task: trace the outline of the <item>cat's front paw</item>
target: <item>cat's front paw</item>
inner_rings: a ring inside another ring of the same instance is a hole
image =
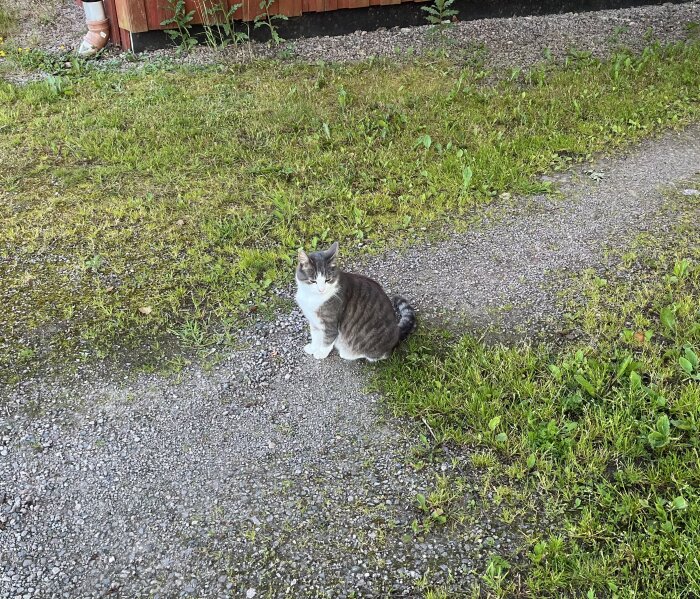
[[[312,355],[319,360],[325,359],[331,352],[333,348],[333,344],[329,346],[324,346],[319,348],[315,348]]]
[[[312,343],[311,343],[304,345],[304,352],[310,355],[314,355],[314,351],[315,349]]]

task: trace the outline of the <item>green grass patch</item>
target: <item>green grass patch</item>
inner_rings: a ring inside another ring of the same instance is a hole
[[[484,85],[482,69],[427,61],[407,65],[373,62],[352,66],[257,64],[247,67],[192,69],[145,68],[127,73],[106,72],[80,66],[77,76],[57,74],[44,81],[20,87],[0,82],[0,299],[6,309],[0,343],[0,370],[13,371],[53,359],[102,357],[135,348],[149,359],[166,354],[171,342],[199,347],[224,342],[251,305],[269,305],[274,287],[292,280],[294,250],[339,239],[347,255],[362,242],[365,251],[411,240],[438,224],[458,222],[504,191],[530,193],[548,189],[536,175],[615,148],[669,126],[679,126],[698,118],[700,79],[700,43],[662,47],[653,44],[639,57],[620,53],[606,63],[584,58],[561,68],[541,67]],[[29,66],[49,60],[33,52],[12,57]]]
[[[15,13],[8,8],[4,3],[0,3],[0,38],[3,38],[13,31],[16,27],[17,21]],[[0,40],[0,52],[2,52],[2,40]]]
[[[426,332],[412,340],[406,354],[396,356],[378,372],[378,384],[398,414],[413,416],[426,424],[437,445],[450,444],[464,447],[495,484],[520,490],[507,509],[535,517],[533,506],[543,504],[553,532],[537,534],[526,540],[520,556],[494,556],[483,575],[484,590],[497,596],[696,597],[700,591],[700,234],[697,205],[680,231],[665,239],[642,239],[605,278],[587,272],[572,291],[578,298],[570,323],[583,333],[583,341],[565,348],[489,345],[470,337],[447,341],[442,334]]]

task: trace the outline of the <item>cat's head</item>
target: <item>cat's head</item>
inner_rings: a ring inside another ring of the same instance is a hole
[[[318,293],[323,294],[328,294],[333,293],[338,283],[338,270],[336,266],[336,260],[338,248],[338,243],[334,242],[327,250],[323,251],[314,252],[307,255],[304,251],[300,249],[298,255],[298,264],[296,272],[296,278],[298,286],[313,286]]]

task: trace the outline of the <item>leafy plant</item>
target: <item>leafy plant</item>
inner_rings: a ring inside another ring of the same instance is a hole
[[[684,349],[684,355],[678,359],[682,369],[690,379],[700,381],[700,368],[698,356],[688,345]]]
[[[451,17],[456,16],[459,12],[449,7],[453,6],[454,0],[434,0],[433,4],[429,6],[424,6],[420,8],[427,13],[426,20],[430,23],[436,26],[441,26],[449,24],[451,21]]]
[[[432,144],[432,137],[428,134],[423,134],[416,140],[415,147],[423,146],[425,150],[429,150]]]
[[[507,590],[505,584],[508,574],[511,568],[511,564],[504,558],[499,555],[493,555],[489,560],[483,578],[484,581],[487,585],[498,597],[502,597],[506,596]]]
[[[660,449],[667,446],[670,441],[670,422],[668,416],[664,414],[659,417],[654,428],[648,435],[648,440],[652,448],[656,449]]]
[[[676,309],[676,305],[670,305],[665,307],[660,310],[659,316],[660,320],[663,325],[668,331],[673,332],[676,330],[676,322],[677,324],[675,313]]]
[[[222,49],[230,45],[238,46],[240,44],[249,41],[249,34],[242,31],[236,31],[235,24],[234,15],[238,9],[242,7],[242,3],[234,4],[227,11],[224,4],[219,3],[210,7],[203,7],[203,13],[205,17],[204,27],[208,45],[217,48]]]
[[[262,0],[258,6],[265,12],[255,17],[254,22],[254,28],[267,28],[271,37],[272,42],[277,46],[285,40],[279,35],[277,26],[274,21],[283,20],[288,20],[288,16],[281,14],[271,14],[270,9],[276,0]]]
[[[86,260],[84,264],[86,269],[93,273],[97,273],[103,264],[105,260],[98,254],[93,255],[93,256]]]
[[[233,4],[227,11],[225,5],[219,2],[210,6],[206,6],[206,0],[199,0],[197,5],[204,17],[204,22],[203,24],[207,45],[215,49],[223,49],[231,45],[236,46],[249,41],[249,34],[245,32],[236,30],[235,25],[234,15],[238,9],[242,7],[242,3]]]
[[[171,17],[161,22],[161,25],[166,27],[174,25],[174,28],[165,29],[165,33],[171,38],[181,51],[186,52],[190,51],[198,42],[196,38],[191,34],[191,24],[196,10],[186,11],[185,0],[167,0],[168,7],[172,13]]]
[[[700,23],[693,21],[689,21],[691,22],[686,23],[686,30],[688,37],[692,39],[696,39],[700,38]]]
[[[51,94],[55,97],[70,95],[70,86],[63,77],[59,76],[50,75],[46,78],[45,83],[46,87],[49,89]]]
[[[628,34],[630,30],[629,26],[625,25],[619,26],[619,25],[614,27],[612,34],[608,38],[610,44],[614,46],[619,44],[622,36]]]

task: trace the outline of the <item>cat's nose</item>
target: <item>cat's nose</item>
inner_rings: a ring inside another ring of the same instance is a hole
[[[319,292],[323,293],[325,291],[326,285],[324,284],[318,284],[317,287],[319,291]]]

